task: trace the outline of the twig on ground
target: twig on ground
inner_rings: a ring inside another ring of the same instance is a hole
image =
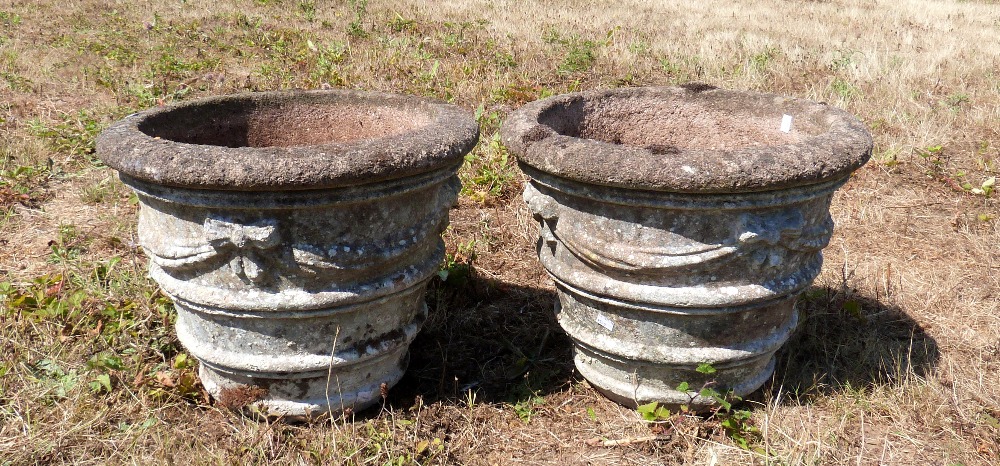
[[[596,437],[586,440],[586,444],[590,446],[602,446],[607,447],[624,446],[660,440],[668,440],[672,437],[669,435],[651,435],[647,436],[629,438],[613,440]]]

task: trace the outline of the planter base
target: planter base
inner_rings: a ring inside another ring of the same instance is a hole
[[[663,379],[672,379],[675,368],[667,367],[654,368],[647,372],[647,378],[642,379],[633,372],[621,371],[621,365],[608,364],[603,356],[588,352],[578,345],[574,350],[574,360],[575,366],[582,376],[590,382],[598,392],[616,403],[632,408],[655,401],[674,411],[685,405],[691,410],[697,412],[707,411],[718,404],[716,400],[698,394],[698,387],[691,387],[693,391],[681,392],[663,383]],[[751,374],[737,385],[731,387],[732,392],[741,397],[757,390],[772,376],[775,366],[775,361],[772,353],[764,356],[765,365],[755,374]],[[657,371],[664,378],[656,379]],[[635,366],[630,365],[629,370],[635,370]]]
[[[396,384],[404,375],[409,359],[407,346],[402,346],[393,351],[363,364],[323,371],[300,373],[290,375],[274,374],[270,375],[228,371],[215,368],[203,362],[200,367],[199,374],[202,383],[209,394],[223,405],[232,409],[246,409],[250,412],[268,417],[294,421],[310,421],[351,411],[360,411],[381,401],[385,391]]]
[[[574,361],[579,372],[606,396],[623,405],[636,406],[655,401],[669,405],[686,405],[695,410],[708,409],[717,402],[711,398],[697,395],[701,388],[710,387],[742,397],[756,390],[771,376],[775,365],[774,354],[787,340],[798,324],[798,315],[794,308],[794,295],[756,304],[724,308],[665,308],[595,297],[556,280],[559,299],[555,305],[558,322],[574,341]],[[699,363],[710,363],[716,372],[707,375],[696,370]],[[681,383],[689,384],[689,392],[676,390]]]

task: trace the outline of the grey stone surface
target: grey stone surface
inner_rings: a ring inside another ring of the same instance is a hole
[[[208,392],[218,399],[247,401],[272,416],[315,417],[349,408],[359,410],[380,400],[382,390],[398,382],[407,365],[407,348],[425,319],[424,289],[438,269],[444,252],[441,236],[460,187],[455,173],[479,134],[472,116],[452,106],[427,99],[346,91],[247,94],[200,100],[132,115],[102,134],[98,153],[140,197],[139,240],[150,259],[150,274],[173,300],[178,311],[177,332],[182,345],[201,362],[200,376]]]
[[[772,374],[775,354],[797,325],[794,298],[816,278],[834,225],[828,211],[833,192],[870,156],[871,140],[863,126],[848,114],[820,104],[768,95],[715,90],[701,92],[678,88],[642,88],[564,95],[532,103],[513,114],[502,129],[504,138],[530,178],[523,197],[541,225],[538,256],[558,287],[556,310],[560,324],[575,342],[575,366],[593,385],[617,402],[633,406],[653,401],[710,408],[713,400],[676,390],[683,381],[696,393],[704,385],[743,396],[758,388]],[[788,134],[779,130],[785,114],[793,115],[793,128]],[[700,363],[710,363],[718,372],[706,375],[696,370]],[[677,150],[661,150],[668,143]]]
[[[764,191],[811,184],[818,180],[844,177],[868,161],[872,141],[864,125],[846,112],[824,104],[768,94],[691,87],[687,88],[630,88],[560,95],[527,104],[508,117],[502,133],[503,142],[527,165],[544,172],[587,183],[634,189],[692,193]],[[789,133],[779,130],[783,114],[794,117]]]
[[[340,187],[396,179],[452,166],[473,147],[478,137],[478,124],[460,108],[440,101],[411,96],[346,90],[266,92],[213,97],[150,110],[129,116],[106,129],[97,141],[97,150],[104,162],[125,175],[157,184],[202,189],[276,191]],[[231,148],[220,156],[220,147]]]

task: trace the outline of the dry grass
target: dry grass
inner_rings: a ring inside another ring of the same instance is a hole
[[[0,335],[0,464],[337,464],[997,464],[1000,460],[1000,252],[1000,214],[994,194],[977,191],[997,170],[1000,142],[1000,6],[990,1],[848,0],[649,2],[466,2],[267,0],[119,2],[0,1]],[[144,274],[145,260],[134,243],[135,208],[128,193],[92,156],[93,137],[103,126],[132,111],[165,102],[222,93],[326,85],[430,95],[450,100],[482,115],[483,142],[462,174],[466,188],[446,238],[458,267],[471,266],[470,280],[435,284],[428,295],[433,313],[413,348],[412,368],[381,409],[338,422],[307,426],[260,423],[214,406],[203,395],[172,332],[171,306]],[[846,108],[868,124],[876,141],[875,157],[834,199],[836,230],[821,277],[801,301],[802,327],[780,355],[778,372],[746,405],[761,436],[750,439],[753,451],[741,450],[714,419],[679,416],[654,427],[640,422],[636,414],[604,400],[571,370],[569,342],[549,316],[553,289],[533,257],[534,228],[519,198],[520,174],[492,137],[507,111],[541,96],[581,89],[693,81],[817,99]],[[593,440],[643,440],[607,447]]]

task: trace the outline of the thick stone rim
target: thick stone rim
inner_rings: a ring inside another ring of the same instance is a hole
[[[848,176],[870,158],[873,142],[865,126],[848,112],[821,103],[769,94],[689,86],[675,88],[665,87],[628,88],[558,95],[530,103],[509,115],[501,130],[503,142],[522,164],[553,175],[586,183],[622,188],[683,193],[724,193],[766,191],[815,184]],[[655,153],[653,149],[560,134],[555,128],[542,122],[543,114],[560,106],[582,105],[616,99],[645,99],[659,103],[675,101],[720,107],[720,112],[731,110],[773,119],[776,129],[785,114],[824,128],[817,134],[808,134],[795,143],[751,146],[724,149],[681,148],[668,153]]]
[[[103,131],[97,142],[97,154],[107,165],[132,178],[157,184],[184,188],[232,191],[275,191],[335,188],[393,180],[441,169],[451,169],[477,144],[479,127],[471,114],[460,107],[434,99],[385,93],[345,90],[318,90],[245,93],[194,100],[132,114]],[[151,119],[173,113],[175,118],[197,118],[207,107],[228,105],[241,106],[291,105],[299,102],[312,105],[347,105],[389,108],[429,120],[426,124],[397,133],[347,141],[308,145],[261,147],[234,147],[188,143],[154,137],[140,128]]]

